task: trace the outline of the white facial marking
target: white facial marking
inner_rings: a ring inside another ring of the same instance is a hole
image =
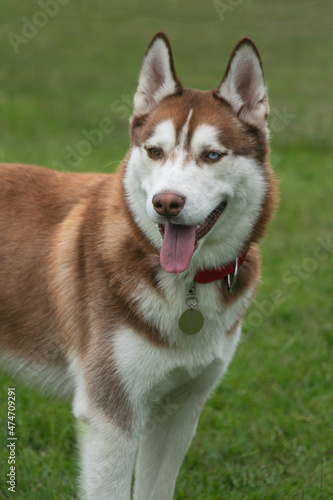
[[[176,141],[176,133],[174,125],[171,120],[165,120],[157,125],[154,134],[150,138],[147,145],[152,146],[159,147],[163,149],[164,153],[169,153],[175,145]]]
[[[187,139],[189,123],[193,112],[193,109],[190,109],[190,110],[184,125],[182,129],[181,130],[179,137],[179,147],[183,149],[185,148],[186,140]]]
[[[178,215],[171,218],[171,223],[190,226],[202,224],[221,202],[226,202],[226,208],[211,230],[198,242],[198,247],[193,255],[188,272],[193,273],[199,268],[219,266],[234,259],[247,241],[260,214],[267,187],[267,182],[261,165],[253,158],[232,154],[228,154],[216,162],[202,162],[201,154],[205,151],[215,151],[219,153],[233,153],[224,147],[219,140],[223,130],[207,123],[200,123],[195,130],[189,146],[187,142],[188,132],[192,111],[191,109],[177,139],[175,136],[176,124],[167,119],[156,127],[153,139],[166,150],[164,161],[151,160],[142,147],[134,147],[128,162],[125,180],[125,186],[133,214],[137,223],[159,252],[161,248],[161,236],[157,224],[164,224],[167,220],[155,211],[152,200],[155,195],[163,191],[174,191],[187,198],[184,207]]]
[[[193,135],[191,143],[191,148],[195,155],[199,155],[205,150],[211,150],[220,152],[227,153],[227,149],[222,146],[218,140],[218,132],[216,128],[210,125],[202,124],[197,127]]]

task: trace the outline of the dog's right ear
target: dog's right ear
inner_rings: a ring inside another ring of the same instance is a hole
[[[139,79],[138,87],[134,99],[133,117],[137,117],[148,113],[164,98],[170,95],[181,93],[183,88],[175,72],[171,48],[168,38],[163,32],[159,32],[154,37],[150,43],[146,52],[143,62]]]

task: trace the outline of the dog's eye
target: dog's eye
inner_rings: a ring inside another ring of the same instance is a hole
[[[211,160],[215,160],[219,159],[222,155],[214,151],[211,151],[206,154],[205,158]]]
[[[152,147],[147,149],[148,154],[151,158],[156,159],[161,158],[162,154],[161,150],[160,149],[155,147]]]

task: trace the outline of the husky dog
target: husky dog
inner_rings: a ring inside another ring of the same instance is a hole
[[[275,181],[268,159],[269,152],[266,120],[269,108],[260,56],[253,42],[245,37],[235,47],[221,83],[212,91],[185,89],[176,75],[169,41],[165,34],[159,32],[149,45],[143,62],[131,120],[129,153],[114,175],[63,173],[35,166],[2,164],[0,168],[0,358],[4,367],[20,372],[25,379],[72,397],[74,413],[80,424],[81,497],[90,500],[130,500],[134,473],[134,500],[172,500],[179,467],[193,439],[200,413],[207,399],[222,378],[234,354],[240,337],[242,316],[252,300],[260,278],[260,259],[256,244],[263,235],[276,205]]]

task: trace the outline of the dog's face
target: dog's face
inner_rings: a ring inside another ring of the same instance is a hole
[[[169,44],[164,34],[158,34],[151,43],[145,57],[135,98],[131,132],[132,146],[126,170],[125,187],[132,212],[138,225],[160,253],[161,266],[168,272],[180,273],[192,266],[196,268],[218,266],[237,257],[248,244],[260,236],[271,204],[270,196],[273,189],[270,170],[267,164],[267,138],[266,119],[268,112],[268,104],[261,64],[258,53],[252,42],[246,39],[240,42],[232,54],[225,77],[216,91],[202,91],[183,89],[175,73]]]

